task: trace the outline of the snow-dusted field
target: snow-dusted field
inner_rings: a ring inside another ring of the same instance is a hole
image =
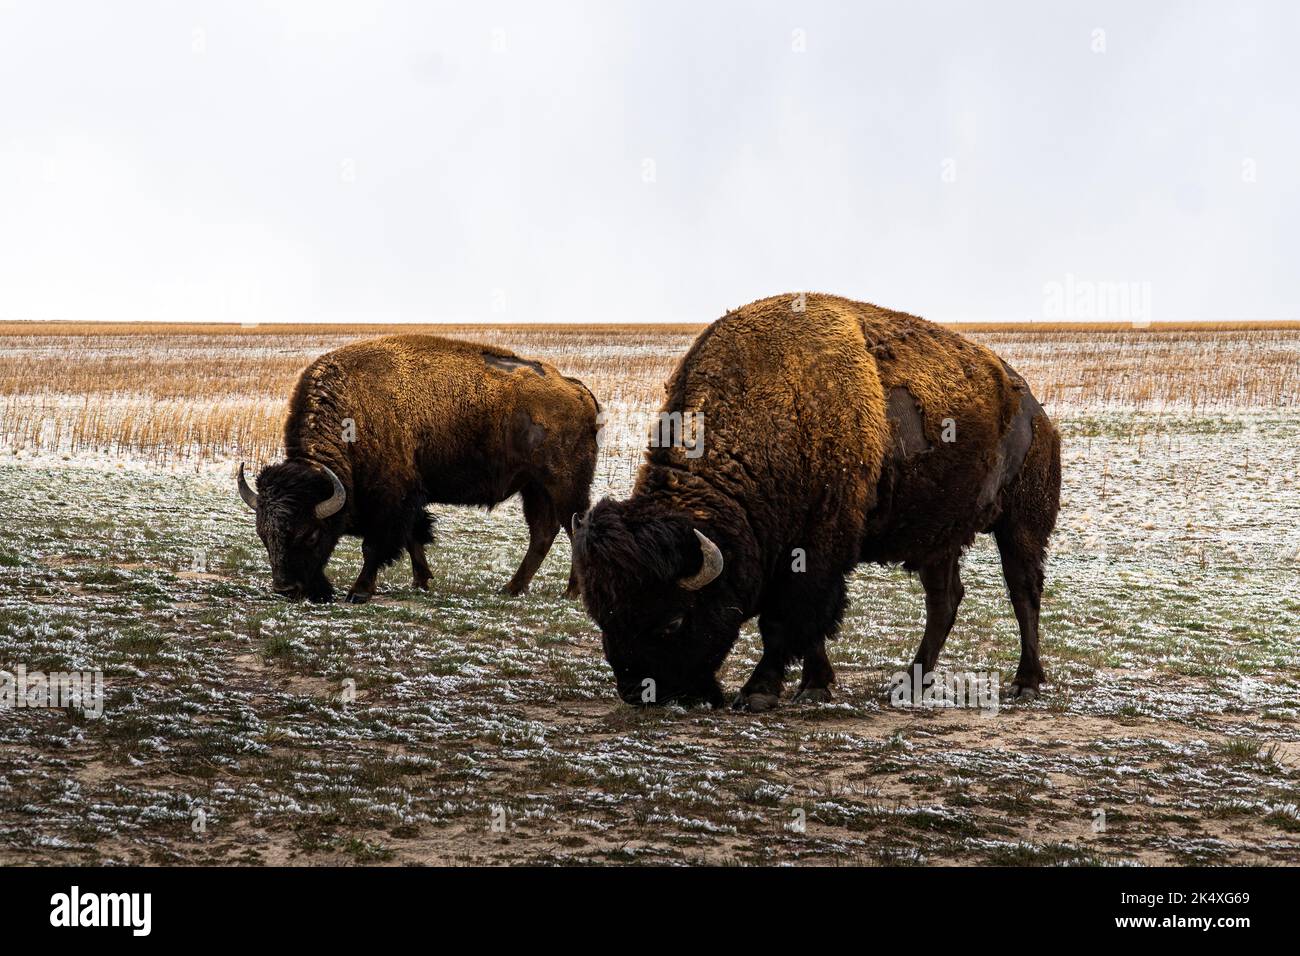
[[[389,570],[372,605],[316,607],[274,600],[251,516],[236,496],[226,463],[160,465],[110,454],[10,452],[0,462],[0,670],[104,672],[103,716],[72,709],[0,709],[0,863],[513,862],[1300,863],[1300,419],[1266,403],[1191,407],[1048,403],[1065,436],[1063,508],[1044,595],[1044,658],[1051,683],[1041,701],[996,711],[893,708],[883,687],[912,658],[924,621],[920,586],[901,571],[864,567],[853,576],[850,613],[831,653],[839,678],[836,701],[755,715],[694,709],[637,710],[616,702],[595,629],[578,604],[562,598],[569,552],[561,539],[525,599],[496,593],[522,557],[527,535],[514,502],[491,513],[441,507],[431,593],[413,591],[404,565]],[[993,671],[1010,680],[1019,644],[991,541],[980,541],[965,563],[966,598],[940,663],[956,671]],[[636,468],[635,440],[609,445],[595,493],[624,491]],[[736,689],[757,659],[757,633],[750,627],[722,677]],[[638,377],[640,343],[603,357],[609,380]],[[345,542],[330,569],[339,584],[360,568],[356,542]],[[636,383],[612,407],[630,421],[651,397]],[[1016,342],[997,344],[1015,365]]]

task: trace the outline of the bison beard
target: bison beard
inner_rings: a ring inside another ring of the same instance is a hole
[[[257,514],[257,530],[268,551],[275,590],[288,597],[328,602],[334,592],[323,571],[342,534],[361,537],[364,565],[347,598],[361,603],[373,596],[379,571],[407,551],[416,588],[427,589],[431,574],[423,548],[432,541],[432,521],[425,506],[437,502],[489,507],[520,493],[531,539],[526,555],[505,590],[512,595],[525,592],[567,515],[586,508],[595,465],[598,403],[580,380],[564,377],[546,363],[523,359],[499,349],[426,335],[399,335],[358,342],[322,356],[303,372],[292,396],[285,426],[286,460],[262,470],[254,492],[239,469],[240,496]],[[571,572],[569,591],[576,594],[576,581]]]
[[[600,502],[574,529],[575,565],[587,610],[597,622],[621,698],[632,703],[703,700],[718,706],[724,698],[715,676],[748,619],[757,616],[764,651],[735,705],[761,711],[777,705],[789,663],[803,662],[797,700],[828,700],[835,678],[824,645],[836,633],[845,606],[847,574],[862,560],[901,565],[920,576],[926,595],[926,629],[914,662],[932,671],[962,599],[959,560],[978,532],[994,533],[1021,636],[1021,656],[1011,695],[1034,696],[1045,679],[1038,655],[1038,618],[1046,545],[1055,522],[1059,497],[1059,437],[1022,380],[987,349],[919,318],[828,295],[763,299],[726,315],[701,334],[668,381],[664,413],[701,416],[705,429],[704,455],[688,457],[682,447],[651,447],[629,500]],[[721,555],[721,568],[701,586],[689,587],[709,562],[711,547]]]

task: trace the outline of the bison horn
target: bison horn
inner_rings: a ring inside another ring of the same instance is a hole
[[[341,482],[334,472],[324,465],[318,465],[332,481],[333,491],[329,498],[316,505],[315,514],[317,518],[323,520],[332,516],[338,512],[346,502],[347,494],[345,489]]]
[[[571,518],[571,524],[570,529],[575,536],[583,525],[583,517],[580,513],[574,512]]]
[[[688,578],[679,579],[679,585],[686,590],[691,591],[699,590],[713,581],[721,574],[724,564],[724,560],[720,549],[706,536],[698,530],[693,531],[699,540],[702,556],[702,564],[700,570],[695,574]]]
[[[258,504],[258,495],[249,485],[245,476],[244,464],[241,462],[238,472],[238,489],[241,499],[247,504],[250,509],[256,511]]]

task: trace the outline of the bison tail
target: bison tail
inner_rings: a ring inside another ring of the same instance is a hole
[[[411,525],[411,533],[414,541],[422,545],[433,544],[434,536],[435,518],[423,507],[419,507],[415,513]]]
[[[1007,490],[1000,524],[1011,526],[1026,548],[1045,549],[1058,515],[1061,479],[1061,444],[1059,432],[1045,414],[1040,412],[1033,421],[1033,437],[1019,474]]]

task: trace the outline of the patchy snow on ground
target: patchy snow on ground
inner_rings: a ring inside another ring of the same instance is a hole
[[[98,719],[72,709],[0,708],[0,862],[272,863],[309,862],[1175,863],[1300,862],[1297,786],[1300,776],[1299,422],[1281,410],[1066,410],[1055,415],[1065,433],[1063,510],[1049,565],[1042,650],[1051,682],[1041,700],[998,710],[892,708],[883,687],[911,659],[924,622],[920,585],[900,571],[864,566],[851,579],[851,606],[831,653],[839,677],[835,701],[755,715],[676,707],[640,711],[617,702],[596,630],[577,603],[564,599],[568,546],[560,540],[524,599],[497,593],[523,555],[527,534],[515,501],[492,512],[439,507],[431,592],[413,591],[404,563],[386,572],[381,593],[369,606],[288,604],[271,595],[265,558],[225,462],[200,468],[56,455],[9,455],[0,462],[5,534],[0,539],[0,671],[103,671],[106,703]],[[966,558],[967,595],[941,663],[954,671],[997,671],[1009,682],[1019,642],[991,541],[981,539]],[[640,439],[607,445],[594,495],[626,493],[638,462]],[[757,634],[749,626],[722,677],[736,689],[758,658]],[[359,567],[359,547],[349,540],[336,553],[330,574],[344,586]],[[625,422],[650,409],[627,404],[610,413]]]

